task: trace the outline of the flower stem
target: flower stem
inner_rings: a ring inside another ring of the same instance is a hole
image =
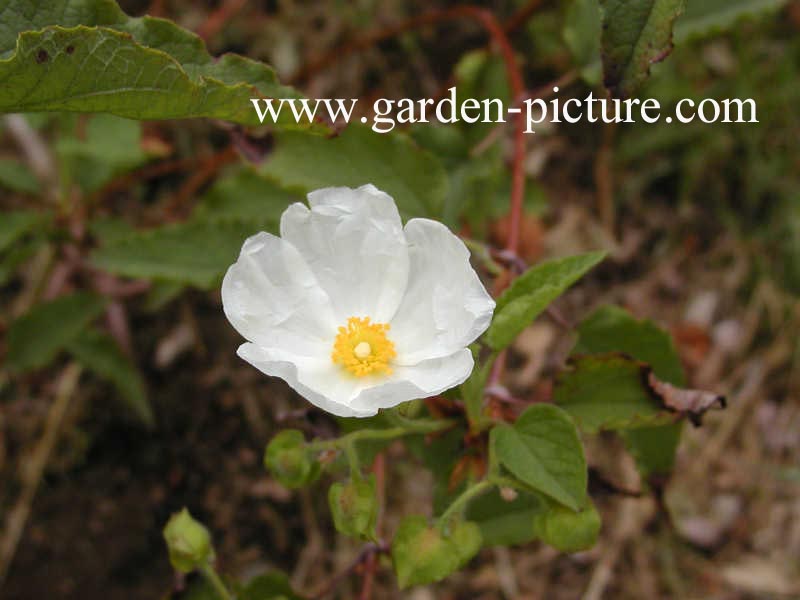
[[[494,487],[494,483],[487,479],[481,481],[470,486],[456,498],[439,518],[439,527],[442,528],[446,527],[451,518],[462,512],[470,501],[476,497],[481,495]]]
[[[210,563],[207,563],[199,568],[212,586],[217,596],[222,600],[233,600],[233,596],[227,588],[218,574]]]

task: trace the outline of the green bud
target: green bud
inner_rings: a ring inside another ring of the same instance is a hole
[[[267,447],[264,458],[265,466],[282,485],[289,488],[299,488],[312,482],[318,477],[320,470],[319,463],[313,460],[302,433],[298,430],[288,429],[280,432],[271,440]]]
[[[402,520],[396,532],[391,549],[393,566],[401,589],[416,585],[432,583],[443,579],[465,565],[480,549],[482,541],[479,527],[475,523],[463,521],[452,525],[449,536],[445,536],[438,527],[429,527],[426,517],[411,515]]]
[[[171,564],[178,572],[187,573],[208,563],[214,559],[214,553],[211,543],[210,535],[206,527],[194,519],[185,507],[180,512],[173,514],[163,530],[163,535],[167,545]]]
[[[330,487],[328,496],[330,508],[336,529],[343,534],[348,536],[374,540],[378,509],[378,503],[375,491],[375,484],[374,475],[365,480],[351,481],[344,483],[335,483]]]
[[[601,518],[592,504],[580,511],[576,512],[567,507],[553,504],[546,512],[538,514],[534,517],[534,530],[544,542],[563,552],[572,553],[591,548],[596,542],[601,526]]]

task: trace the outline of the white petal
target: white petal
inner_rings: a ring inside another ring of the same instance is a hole
[[[331,299],[339,324],[343,325],[350,316],[370,317],[373,322],[388,322],[396,312],[408,280],[409,259],[402,224],[395,204],[391,197],[370,185],[356,189],[344,188],[327,188],[311,192],[308,196],[311,209],[300,203],[293,204],[283,213],[281,221],[281,236],[293,244],[303,256],[322,287]]]
[[[403,301],[392,321],[389,335],[395,345],[398,364],[412,365],[426,359],[448,356],[474,341],[489,325],[495,304],[485,289],[469,262],[469,252],[461,240],[442,224],[428,219],[412,219],[406,225],[405,232],[409,247],[410,267],[408,284]]]
[[[473,358],[469,349],[464,348],[449,356],[425,360],[413,366],[396,366],[391,376],[385,379],[385,383],[364,389],[349,403],[353,410],[361,411],[366,416],[374,415],[379,409],[392,407],[406,401],[434,396],[465,381],[472,371],[474,364]]]
[[[273,235],[263,232],[246,239],[236,263],[228,269],[222,284],[222,298],[225,315],[243,337],[263,347],[280,348],[300,356],[327,357],[338,326],[328,296],[321,288],[300,254],[291,244]]]
[[[262,348],[253,343],[244,343],[238,349],[237,354],[265,374],[282,378],[299,394],[316,406],[334,415],[344,417],[358,417],[371,416],[374,412],[353,408],[349,404],[358,393],[361,385],[356,379],[343,376],[340,368],[332,363],[329,358],[323,359],[296,356],[282,350]]]

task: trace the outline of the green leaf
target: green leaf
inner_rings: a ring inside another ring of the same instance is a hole
[[[577,512],[558,505],[553,505],[547,510],[537,513],[533,519],[533,528],[542,541],[563,552],[573,553],[589,549],[596,543],[601,526],[601,518],[593,504],[589,501],[587,506]]]
[[[449,537],[445,537],[438,528],[429,527],[425,516],[412,515],[405,518],[399,526],[392,543],[392,561],[400,588],[440,581],[466,564],[479,550],[481,546],[480,529],[475,523],[461,522],[453,526]]]
[[[237,600],[303,600],[301,596],[297,595],[292,589],[287,575],[281,572],[273,571],[272,572],[258,576],[250,580],[244,588],[237,595]]]
[[[341,533],[348,536],[370,540],[376,539],[375,528],[379,507],[376,494],[374,474],[366,479],[352,480],[345,483],[337,482],[331,485],[328,496],[329,504],[335,527]]]
[[[16,211],[5,212],[0,220],[0,252],[4,251],[12,245],[17,240],[32,230],[43,221],[44,217],[42,213],[35,211],[20,210]]]
[[[544,262],[529,269],[514,281],[508,289],[498,298],[493,320],[487,332],[487,341],[494,350],[501,350],[510,345],[516,336],[529,325],[552,302],[605,257],[604,252],[594,252],[586,254]]]
[[[573,352],[581,354],[621,352],[649,365],[660,379],[678,386],[685,385],[685,379],[680,358],[670,336],[650,320],[637,320],[624,309],[614,306],[602,306],[582,322],[577,329],[579,337]]]
[[[41,186],[35,175],[31,172],[25,164],[16,159],[0,159],[0,185],[14,191],[30,194],[35,194],[39,193]]]
[[[80,292],[38,305],[12,323],[8,332],[8,345],[7,366],[13,371],[21,372],[28,371],[45,366],[67,345],[81,333],[88,324],[103,312],[106,301],[102,298],[90,293]]]
[[[465,515],[468,520],[475,523],[479,526],[484,546],[500,546],[525,544],[537,538],[538,534],[534,527],[534,517],[546,509],[546,502],[532,494],[524,492],[518,492],[516,498],[507,502],[496,489],[475,499],[468,505]]]
[[[601,49],[601,35],[602,13],[599,0],[572,0],[566,13],[563,34],[564,39],[572,54],[583,78],[588,84],[593,86],[599,84],[602,78]]]
[[[236,170],[232,173],[221,178],[205,193],[192,213],[191,221],[199,223],[226,221],[235,221],[256,224],[265,230],[277,233],[281,215],[290,204],[305,200],[302,196],[282,189],[273,182],[261,175],[251,168],[245,167]]]
[[[106,112],[133,119],[169,119],[204,117],[227,120],[247,125],[259,125],[259,119],[249,99],[257,97],[290,98],[299,97],[295,91],[280,84],[269,66],[230,53],[216,60],[209,55],[199,37],[169,21],[150,17],[132,18],[125,15],[112,0],[29,0],[23,4],[7,0],[0,5],[0,79],[3,83],[3,92],[0,96],[0,112],[72,111],[85,112]],[[288,114],[282,125],[304,129],[308,124],[297,124]]]
[[[136,278],[159,279],[172,282],[189,284],[204,289],[211,289],[218,285],[226,270],[235,260],[245,239],[262,229],[257,225],[238,222],[210,222],[171,225],[145,232],[141,232],[107,243],[91,253],[91,260],[95,266],[118,275]]]
[[[684,10],[686,0],[602,0],[604,11],[602,41],[604,76],[605,84],[615,97],[629,98],[633,96],[648,77],[651,65],[664,59],[672,51],[672,30],[674,21]]]
[[[732,28],[742,19],[775,12],[787,4],[787,0],[687,0],[686,11],[675,21],[674,38],[676,43],[682,43],[689,40],[723,32]]]
[[[579,339],[573,352],[586,353],[602,353],[619,351],[649,365],[660,379],[678,386],[685,385],[685,377],[680,358],[670,336],[651,321],[635,319],[626,311],[618,307],[606,306],[598,309],[578,327]],[[657,473],[664,474],[671,471],[682,430],[682,422],[656,427],[645,427],[621,431],[627,447],[634,457],[640,470],[646,475]]]
[[[559,376],[554,393],[554,401],[571,415],[586,432],[595,433],[601,430],[628,429],[675,423],[675,414],[662,409],[653,398],[644,382],[647,367],[623,355],[607,354],[579,356],[572,361],[572,366]]]
[[[131,361],[121,350],[113,338],[96,330],[86,329],[67,344],[66,348],[81,364],[101,377],[110,381],[114,384],[130,409],[148,426],[152,426],[154,422],[153,413],[147,398],[144,381],[139,371]]]
[[[107,114],[91,115],[81,136],[77,136],[77,125],[67,132],[72,135],[61,135],[56,144],[56,150],[61,163],[72,178],[86,191],[92,191],[97,189],[116,175],[139,166],[147,160],[148,156],[141,146],[141,124],[136,121]]]
[[[320,465],[306,443],[302,432],[294,429],[285,429],[275,435],[266,448],[264,458],[264,465],[270,471],[277,481],[286,487],[291,489],[303,487],[313,482],[319,475],[321,471]]]
[[[533,489],[576,511],[585,504],[587,496],[587,467],[578,432],[571,418],[561,409],[553,405],[539,404],[526,409],[512,426],[506,425],[496,426],[491,432],[491,446],[497,454],[497,460],[518,480]]]
[[[336,138],[326,138],[299,132],[284,132],[277,134],[275,148],[261,168],[262,172],[277,181],[281,186],[302,192],[329,186],[341,186],[356,187],[371,183],[394,198],[403,217],[436,217],[440,215],[447,188],[447,178],[443,168],[434,155],[418,148],[410,138],[401,133],[376,134],[367,127],[352,123]]]

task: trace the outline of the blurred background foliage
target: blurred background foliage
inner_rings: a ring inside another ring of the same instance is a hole
[[[394,195],[404,216],[433,216],[470,237],[501,248],[509,234],[510,140],[504,127],[490,124],[417,125],[383,136],[353,124],[333,139],[298,131],[257,131],[250,135],[217,120],[135,121],[106,114],[35,113],[5,117],[0,142],[0,353],[2,504],[7,519],[1,555],[7,598],[159,598],[173,587],[159,531],[169,512],[188,503],[220,537],[217,551],[230,570],[277,567],[290,571],[293,585],[308,590],[347,562],[351,548],[320,520],[314,495],[299,491],[297,503],[263,472],[257,456],[276,428],[297,418],[298,403],[282,384],[267,382],[235,359],[236,337],[222,316],[217,286],[245,237],[259,230],[276,231],[282,209],[316,186],[373,183]],[[611,300],[669,327],[693,384],[735,394],[733,412],[688,435],[670,500],[675,527],[639,531],[628,500],[598,504],[608,524],[597,550],[570,558],[536,545],[488,554],[424,598],[600,598],[674,597],[777,598],[800,594],[799,426],[800,290],[800,4],[795,0],[691,0],[675,27],[675,48],[638,94],[670,107],[683,98],[754,98],[759,124],[542,124],[528,140],[522,257],[526,262],[599,248],[610,251],[610,262],[558,304],[571,323]],[[356,121],[377,97],[440,97],[454,84],[460,97],[511,99],[504,66],[474,22],[454,20],[389,36],[351,52],[353,41],[444,3],[385,0],[302,2],[203,2],[121,1],[126,14],[165,16],[206,39],[212,57],[231,51],[273,65],[280,79],[312,98],[360,98]],[[529,91],[550,99],[555,84],[561,100],[602,94],[599,7],[595,0],[525,2],[502,0],[482,3],[508,24]],[[572,347],[551,324],[537,323],[513,348],[508,385],[522,398],[547,398],[547,379]],[[613,447],[591,453],[596,467],[625,487],[632,484]],[[427,493],[412,471],[394,474],[403,487],[394,505],[417,507]],[[309,432],[331,431],[335,423],[315,413],[299,415]],[[62,397],[73,398],[56,426],[52,409]],[[69,387],[74,366],[91,373]],[[616,569],[611,579],[597,583],[605,564]],[[513,16],[530,5],[536,9],[519,23]],[[57,443],[46,436],[53,426],[62,432]]]

